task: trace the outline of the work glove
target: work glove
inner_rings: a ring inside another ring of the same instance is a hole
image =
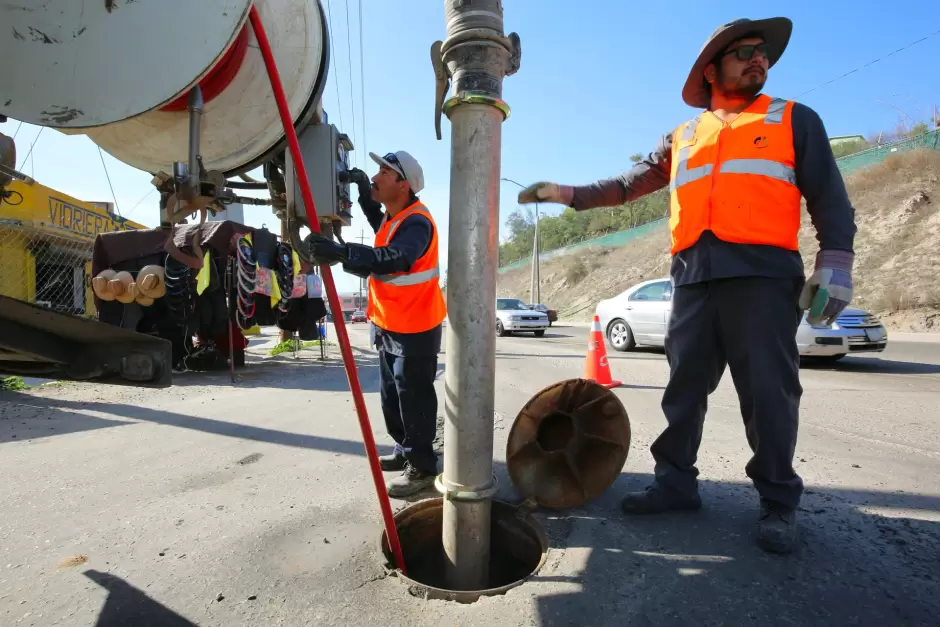
[[[361,278],[368,278],[372,272],[373,266],[376,262],[377,257],[374,248],[361,244],[351,243],[346,244],[347,252],[347,256],[343,264],[343,268],[345,272],[352,274]]]
[[[325,264],[332,265],[338,262],[344,262],[348,260],[347,246],[317,233],[311,233],[305,240],[308,246],[309,254],[315,262],[321,265]]]
[[[367,174],[359,168],[352,168],[339,174],[339,181],[342,183],[352,183],[356,184],[360,195],[367,195],[371,194],[371,182]]]
[[[801,310],[810,310],[806,320],[812,325],[824,324],[831,325],[851,301],[853,293],[852,268],[855,254],[846,251],[832,250],[821,250],[816,254],[815,270],[803,288],[799,300]]]
[[[518,194],[518,202],[521,204],[527,204],[541,202],[548,202],[562,204],[566,206],[570,206],[573,199],[573,188],[570,186],[560,185],[548,182],[538,182],[527,187]]]

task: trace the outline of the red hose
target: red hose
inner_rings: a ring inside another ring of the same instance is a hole
[[[363,440],[382,514],[389,545],[401,573],[406,574],[405,563],[389,499],[383,479],[375,444],[343,316],[333,315],[334,324],[362,434]],[[302,156],[276,63],[260,17],[255,6],[251,6],[249,17],[269,76],[299,183],[311,230],[319,234],[320,228]],[[329,265],[322,265],[321,269],[331,311],[340,313],[342,309]]]
[[[204,103],[209,103],[225,90],[234,79],[242,65],[248,48],[248,30],[247,25],[240,32],[232,46],[220,60],[198,84],[202,90]],[[186,90],[175,100],[160,108],[161,111],[174,112],[185,111],[188,106],[189,90]]]

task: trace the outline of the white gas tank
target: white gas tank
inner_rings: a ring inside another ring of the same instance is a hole
[[[189,114],[184,104],[190,87],[201,84],[206,102],[201,124],[200,150],[205,168],[231,174],[252,169],[283,148],[285,139],[269,79],[248,18],[251,0],[46,0],[39,2],[0,3],[0,22],[13,35],[0,37],[0,57],[17,61],[0,65],[0,112],[16,120],[53,127],[67,134],[84,134],[114,157],[140,170],[172,172],[173,161],[187,161]],[[299,127],[317,112],[327,74],[329,35],[322,4],[316,0],[255,0],[275,57],[294,122]]]

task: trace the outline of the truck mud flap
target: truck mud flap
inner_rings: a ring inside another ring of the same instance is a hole
[[[0,295],[0,373],[7,377],[13,375],[147,387],[169,387],[171,383],[172,349],[169,341],[108,324],[46,309],[14,298]]]

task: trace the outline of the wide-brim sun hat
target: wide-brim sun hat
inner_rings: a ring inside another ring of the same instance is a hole
[[[751,20],[746,18],[738,19],[718,27],[710,36],[703,46],[691,69],[682,91],[682,96],[685,103],[695,108],[706,109],[710,106],[710,89],[704,78],[704,69],[731,43],[749,34],[756,34],[762,37],[768,45],[768,59],[770,68],[779,60],[787,46],[792,32],[792,20],[783,16],[757,20]]]

